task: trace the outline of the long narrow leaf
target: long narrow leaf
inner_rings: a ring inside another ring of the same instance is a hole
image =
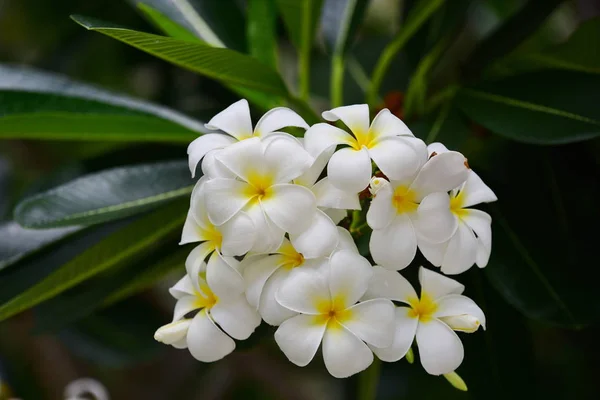
[[[276,26],[277,18],[274,0],[250,0],[248,3],[248,11],[247,34],[250,54],[272,68],[277,70],[277,47]]]

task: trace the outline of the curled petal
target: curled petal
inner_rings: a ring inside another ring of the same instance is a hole
[[[236,296],[244,292],[244,281],[241,275],[232,265],[238,262],[234,258],[230,257],[225,258],[216,251],[215,250],[209,259],[206,270],[206,281],[211,289],[219,298]]]
[[[366,134],[369,130],[369,109],[367,104],[359,104],[358,105],[354,105],[338,107],[328,111],[323,112],[322,115],[325,120],[333,122],[340,120],[356,135]]]
[[[483,211],[473,209],[469,209],[467,213],[462,218],[465,224],[466,224],[474,231],[477,236],[478,248],[476,259],[477,264],[481,269],[487,265],[490,256],[492,245],[491,216]]]
[[[387,227],[394,218],[396,211],[393,205],[393,193],[394,191],[390,183],[384,179],[379,179],[377,185],[377,191],[367,212],[367,224],[373,229],[382,229]]]
[[[206,310],[202,310],[193,318],[188,330],[187,341],[188,348],[193,357],[202,362],[212,362],[221,359],[230,353],[235,349],[235,341],[217,327],[208,314]]]
[[[205,260],[209,254],[215,250],[212,242],[203,242],[192,250],[186,259],[185,264],[186,270],[192,284],[196,291],[200,291],[200,273],[205,272],[206,268]]]
[[[493,191],[487,186],[475,172],[471,170],[469,173],[468,178],[461,190],[462,194],[462,207],[464,208],[479,204],[497,201],[497,198]]]
[[[188,332],[189,327],[192,321],[191,319],[182,319],[163,326],[156,331],[154,335],[155,340],[165,344],[171,345],[180,341],[186,337]]]
[[[299,315],[289,319],[282,323],[275,333],[275,340],[282,351],[291,362],[302,367],[307,365],[314,357],[323,337],[327,325],[326,322],[319,323],[315,323],[315,317],[308,315]]]
[[[437,318],[450,317],[454,317],[466,315],[474,317],[477,321],[485,330],[486,321],[484,313],[478,305],[471,299],[463,295],[451,294],[439,299],[437,309],[434,315]]]
[[[304,144],[307,151],[314,157],[319,157],[324,151],[333,151],[336,145],[343,144],[350,144],[355,141],[353,137],[343,130],[325,123],[317,123],[309,128],[305,133],[304,140]]]
[[[369,184],[372,170],[371,163],[368,151],[364,148],[360,150],[356,150],[352,148],[344,148],[334,153],[329,162],[327,170],[328,177],[332,185],[341,190],[352,193],[358,193],[366,188]]]
[[[181,239],[179,243],[181,245],[194,242],[205,241],[210,239],[196,221],[193,215],[191,210],[189,210],[182,230],[182,234]]]
[[[308,170],[307,170],[300,176],[294,179],[294,183],[310,188],[313,187],[322,173],[328,162],[335,150],[335,146],[331,146],[315,158],[313,163]]]
[[[398,136],[404,136],[415,137],[405,123],[393,114],[386,108],[384,108],[376,115],[371,124],[370,131],[373,138],[377,140],[385,137]]]
[[[181,278],[176,284],[169,289],[169,293],[176,299],[178,300],[186,296],[191,296],[195,295],[195,288],[189,276],[187,274]]]
[[[221,130],[229,134],[239,140],[245,139],[253,135],[252,125],[249,107],[247,100],[243,99],[234,103],[216,115],[205,125],[207,129],[216,130]]]
[[[215,133],[216,134],[206,134],[199,137],[190,143],[187,149],[189,167],[192,177],[195,177],[196,168],[201,159],[206,155],[213,150],[223,148],[235,142],[235,139],[229,136]]]
[[[268,135],[285,127],[297,127],[307,129],[309,128],[308,124],[297,113],[290,109],[285,107],[277,107],[270,110],[263,115],[257,123],[254,130],[254,135],[256,136],[263,137]]]
[[[424,165],[411,185],[411,189],[417,193],[419,201],[429,194],[436,192],[447,192],[460,186],[467,179],[469,172],[465,164],[465,157],[460,153],[451,151],[434,156]]]
[[[422,267],[419,268],[419,279],[421,286],[421,294],[426,293],[434,300],[450,294],[460,294],[464,291],[464,287],[465,286],[454,280],[443,275]]]

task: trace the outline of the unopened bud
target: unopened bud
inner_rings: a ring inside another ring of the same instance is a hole
[[[163,326],[158,329],[155,333],[154,338],[158,341],[165,344],[171,345],[178,342],[186,337],[188,330],[192,320],[190,319],[183,319]]]
[[[414,354],[412,348],[409,348],[408,351],[405,356],[406,359],[409,364],[413,364],[414,362]]]
[[[370,182],[369,190],[374,197],[376,194],[383,185],[388,182],[384,179],[379,177],[373,177]]]
[[[471,315],[467,314],[463,314],[463,315],[444,317],[439,318],[451,328],[456,331],[464,332],[468,333],[472,333],[478,330],[478,329],[481,324],[479,320],[475,317]]]
[[[454,371],[443,375],[452,386],[459,390],[463,391],[467,391],[468,389],[464,380]]]

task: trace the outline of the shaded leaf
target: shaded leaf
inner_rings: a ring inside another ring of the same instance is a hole
[[[28,255],[53,242],[65,237],[79,229],[78,227],[72,227],[43,230],[24,229],[15,222],[10,222],[0,223],[0,238],[3,238],[0,242],[0,270],[1,270],[13,264]]]
[[[121,95],[116,94],[74,81],[62,76],[23,67],[0,65],[0,138],[17,138],[87,140],[152,141],[173,141],[188,142],[206,131],[202,123],[169,109]]]
[[[498,134],[520,142],[543,144],[556,144],[580,141],[596,137],[600,132],[600,112],[597,106],[600,101],[600,78],[596,75],[564,71],[542,71],[505,78],[497,81],[483,83],[473,88],[460,90],[456,103],[471,119]]]
[[[133,262],[155,247],[159,241],[176,237],[181,228],[186,215],[187,201],[181,200],[157,210],[132,222],[84,251],[37,283],[0,306],[0,321],[36,305],[108,269]]]
[[[146,4],[142,3],[138,3],[137,6],[147,18],[166,34],[171,37],[182,40],[198,41],[198,37],[188,30],[157,10]]]
[[[248,5],[248,16],[247,29],[248,47],[251,55],[272,68],[277,70],[277,44],[276,27],[277,17],[274,0],[249,0]]]
[[[174,199],[188,196],[193,188],[193,181],[189,176],[189,170],[186,162],[166,162],[111,169],[82,177],[68,183],[25,199],[18,204],[15,210],[15,218],[22,226],[30,228],[47,228],[74,225],[89,225],[121,218],[149,210]]]
[[[317,28],[323,4],[323,0],[306,0],[302,1],[292,0],[276,0],[277,5],[287,30],[289,38],[296,48],[303,48],[305,41],[312,45]]]
[[[273,70],[255,59],[232,50],[221,48],[214,48],[201,43],[194,43],[136,31],[116,26],[116,25],[81,16],[71,17],[78,23],[89,30],[97,31],[174,64],[228,84],[238,85],[249,88],[286,97],[288,95],[287,90],[280,76]]]
[[[321,24],[323,36],[326,44],[330,51],[339,54],[345,53],[351,46],[357,30],[364,17],[366,8],[368,4],[368,0],[325,0],[322,11]]]

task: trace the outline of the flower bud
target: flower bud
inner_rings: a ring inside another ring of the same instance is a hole
[[[459,390],[463,391],[467,391],[468,389],[464,380],[454,371],[443,375],[448,381],[452,386]]]
[[[189,327],[191,323],[191,319],[185,319],[176,321],[161,327],[155,332],[154,339],[162,343],[170,345],[178,342],[186,337]]]
[[[467,314],[462,315],[445,317],[439,318],[441,320],[454,330],[468,333],[472,333],[478,330],[478,329],[481,324],[479,320],[475,317],[471,315]]]
[[[375,196],[377,192],[386,182],[386,180],[382,178],[376,176],[371,179],[370,183],[369,190],[373,196]]]

